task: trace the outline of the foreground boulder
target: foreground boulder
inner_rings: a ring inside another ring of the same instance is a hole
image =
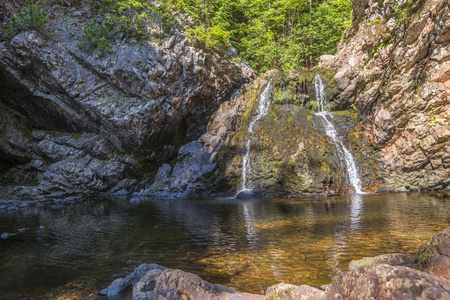
[[[450,285],[450,227],[436,234],[431,240],[422,246],[416,256],[416,260],[421,270],[429,274],[435,278]]]
[[[162,273],[166,268],[155,264],[142,264],[136,268],[132,273],[125,278],[119,278],[113,281],[107,288],[100,291],[100,295],[106,296],[108,298],[116,296],[121,292],[132,285],[140,286],[142,285],[135,285],[143,278],[149,282],[149,276],[152,276],[154,274],[158,275]]]
[[[359,268],[334,277],[332,283],[327,289],[325,299],[449,299],[450,295],[450,286],[442,282],[423,272],[403,266],[392,266],[385,264],[378,264]]]

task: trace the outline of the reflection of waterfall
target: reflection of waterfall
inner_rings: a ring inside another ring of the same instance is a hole
[[[255,222],[255,220],[254,203],[246,201],[246,202],[241,203],[243,211],[244,218],[245,224],[247,231],[247,241],[253,246],[257,244],[258,240],[256,230],[253,223]]]
[[[351,153],[345,146],[341,140],[336,129],[331,121],[332,117],[328,110],[328,102],[325,94],[323,81],[317,73],[315,76],[315,93],[318,103],[318,111],[316,115],[321,117],[325,123],[325,129],[326,135],[330,137],[334,143],[340,157],[344,159],[347,169],[348,177],[351,184],[354,188],[357,193],[363,193],[361,189],[361,184],[358,173],[356,165],[353,157]]]
[[[273,79],[271,79],[261,94],[259,100],[258,109],[258,113],[256,117],[252,121],[249,125],[248,130],[249,133],[253,133],[254,127],[257,121],[259,120],[267,114],[271,101],[270,96],[270,92],[272,84]],[[251,173],[250,154],[250,150],[251,138],[246,141],[246,152],[243,161],[241,190],[236,194],[236,196],[242,192],[249,192],[253,189],[247,185],[252,182],[248,177]]]
[[[334,227],[334,246],[330,249],[331,257],[327,262],[335,274],[339,274],[341,271],[341,267],[344,261],[347,259],[352,247],[354,250],[355,244],[360,239],[362,228],[361,219],[363,218],[364,206],[363,195],[357,194],[351,194],[346,203],[345,216],[346,221],[342,222],[337,222]]]
[[[361,226],[360,221],[361,223],[361,218],[363,210],[363,201],[361,195],[356,194],[351,196],[350,218],[350,224],[351,230],[356,230],[360,228]]]

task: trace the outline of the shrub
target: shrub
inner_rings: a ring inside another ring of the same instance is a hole
[[[149,38],[149,27],[153,24],[159,26],[161,31],[169,27],[174,23],[166,6],[156,1],[152,2],[141,0],[123,0],[119,1],[111,0],[98,0],[94,3],[93,7],[97,14],[97,16],[91,19],[82,29],[81,40],[78,47],[94,52],[105,51],[110,51],[114,40],[121,34],[126,37],[133,38],[139,41]]]
[[[42,6],[44,2],[39,1],[35,3],[31,0],[28,0],[28,6],[22,9],[8,19],[2,29],[0,29],[0,40],[3,41],[10,39],[19,33],[23,31],[35,30],[38,33],[45,38],[51,38],[52,34],[47,30],[47,13],[43,10]]]
[[[217,50],[223,52],[229,49],[228,40],[230,36],[230,32],[225,31],[218,26],[215,26],[206,28],[202,25],[192,27],[187,27],[186,30],[189,38],[194,38],[202,42],[209,48]]]

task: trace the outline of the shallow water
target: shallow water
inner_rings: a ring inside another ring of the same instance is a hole
[[[317,286],[330,283],[333,276],[347,270],[350,260],[394,252],[413,253],[437,232],[450,226],[450,193],[414,193],[410,194],[353,195],[332,198],[231,200],[227,199],[195,200],[146,200],[138,204],[132,204],[126,199],[94,199],[70,206],[33,207],[15,212],[0,212],[0,234],[26,227],[32,228],[0,242],[0,299],[94,299],[99,289],[106,287],[113,279],[125,276],[141,263],[154,263],[195,273],[209,281],[237,288],[242,291],[261,293],[270,285],[280,282]]]

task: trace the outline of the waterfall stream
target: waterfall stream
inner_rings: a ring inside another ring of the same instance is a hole
[[[258,112],[256,116],[249,125],[248,130],[249,133],[253,133],[254,127],[257,121],[259,120],[267,114],[271,101],[270,96],[271,86],[272,88],[273,77],[266,86],[260,96],[258,106]],[[250,156],[250,152],[251,138],[249,138],[246,143],[246,152],[243,161],[241,190],[238,191],[235,197],[242,193],[250,192],[253,190],[249,186],[250,181],[249,175],[251,172]]]
[[[330,137],[334,143],[339,155],[345,162],[347,168],[348,178],[351,184],[354,188],[357,194],[360,194],[364,192],[361,189],[361,183],[356,165],[352,154],[345,146],[332,122],[332,116],[328,110],[329,104],[326,97],[324,89],[324,85],[322,80],[320,76],[316,73],[314,80],[315,93],[318,104],[318,112],[315,114],[320,117],[324,120],[325,124],[325,131],[326,135]]]

